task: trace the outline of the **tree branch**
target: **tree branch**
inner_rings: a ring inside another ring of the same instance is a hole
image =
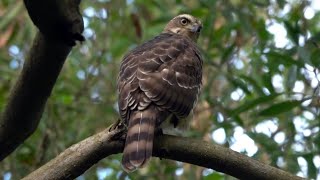
[[[49,1],[35,0],[24,0],[30,16],[41,32],[38,32],[33,42],[33,44],[27,56],[22,70],[15,85],[11,91],[6,107],[0,117],[0,161],[13,151],[34,132],[39,122],[43,112],[44,107],[63,65],[65,60],[72,48],[74,41],[82,39],[81,33],[83,29],[82,17],[78,10],[78,5],[77,1],[71,0],[58,1],[54,0]],[[71,40],[64,38],[64,34],[72,36]],[[54,16],[49,13],[55,11]],[[50,28],[58,24],[57,28]],[[53,23],[51,25],[47,23]]]
[[[284,171],[259,162],[242,154],[233,151],[227,148],[199,140],[167,135],[157,136],[155,141],[153,155],[159,157],[185,162],[213,169],[233,176],[240,179],[268,179],[287,180],[285,179],[297,180],[302,178],[295,176]],[[122,152],[124,145],[123,141],[112,138],[122,132],[119,130],[115,130],[110,132],[106,130],[90,137],[68,148],[54,159],[41,167],[24,178],[25,180],[40,179],[38,180],[44,179],[48,180],[53,179],[73,179],[79,176],[100,160],[110,155]]]

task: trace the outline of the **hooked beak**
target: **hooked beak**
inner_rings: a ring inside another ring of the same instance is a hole
[[[196,24],[192,26],[191,32],[196,33],[194,32],[200,33],[201,29],[202,29],[202,25]]]

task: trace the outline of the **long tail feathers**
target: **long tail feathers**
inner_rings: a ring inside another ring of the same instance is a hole
[[[126,172],[130,172],[135,170],[144,166],[152,156],[153,140],[155,128],[156,119],[146,111],[139,111],[131,115],[129,122],[127,135],[124,149],[123,154],[122,164],[123,168]]]

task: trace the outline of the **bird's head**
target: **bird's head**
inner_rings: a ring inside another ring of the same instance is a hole
[[[175,17],[171,20],[169,22],[164,29],[163,33],[174,33],[182,35],[187,37],[191,39],[196,42],[199,36],[200,32],[202,28],[202,24],[200,20],[199,20],[193,16],[188,14],[182,14]]]

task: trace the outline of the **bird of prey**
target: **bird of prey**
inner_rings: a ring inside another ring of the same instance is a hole
[[[163,121],[169,121],[175,128],[181,122],[188,117],[191,113],[196,103],[202,83],[202,58],[196,43],[202,27],[202,23],[196,18],[187,14],[183,14],[175,17],[166,25],[162,33],[132,50],[124,57],[121,63],[117,86],[119,95],[118,103],[121,120],[127,127],[127,134],[123,153],[122,166],[125,171],[130,172],[144,166],[151,157],[152,153],[154,133]]]

